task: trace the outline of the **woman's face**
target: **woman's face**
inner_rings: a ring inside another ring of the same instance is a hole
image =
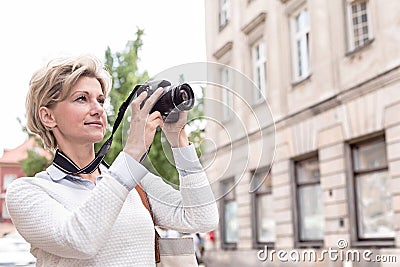
[[[71,89],[69,96],[63,101],[57,103],[54,108],[52,108],[54,116],[56,122],[56,126],[53,131],[59,145],[87,144],[100,142],[103,138],[106,130],[106,114],[103,107],[105,99],[100,83],[96,78],[88,77],[81,77]]]

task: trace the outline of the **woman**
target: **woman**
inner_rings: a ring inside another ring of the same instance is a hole
[[[155,266],[154,255],[154,224],[148,211],[144,206],[135,188],[139,183],[147,193],[154,215],[154,223],[160,226],[184,232],[205,232],[215,228],[218,222],[218,213],[214,198],[206,176],[202,169],[192,144],[190,144],[183,128],[187,119],[187,113],[180,114],[180,119],[174,123],[164,123],[159,112],[149,113],[153,105],[162,92],[160,88],[139,108],[146,96],[146,92],[141,94],[132,102],[132,116],[129,135],[125,146],[108,170],[103,164],[93,172],[85,174],[68,174],[53,164],[33,177],[26,177],[15,180],[8,188],[6,197],[8,210],[18,231],[31,245],[31,252],[37,259],[37,266]],[[106,128],[106,116],[103,105],[111,83],[111,78],[98,59],[88,56],[54,60],[33,75],[26,103],[28,129],[42,138],[45,147],[53,150],[58,149],[80,168],[88,165],[95,157],[94,144],[103,140]],[[152,174],[138,162],[152,142],[156,129],[160,125],[172,147],[177,168],[180,175],[180,190],[175,190],[160,178]]]

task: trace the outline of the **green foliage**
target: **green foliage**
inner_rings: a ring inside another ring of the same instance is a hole
[[[118,113],[119,107],[128,96],[136,84],[141,84],[148,80],[148,76],[147,72],[139,73],[137,63],[139,58],[138,53],[143,44],[141,39],[144,31],[139,28],[136,33],[136,39],[133,41],[128,41],[124,50],[120,52],[113,53],[109,47],[105,52],[105,64],[113,78],[113,86],[109,93],[109,98],[111,106],[111,110],[107,111],[108,115],[108,122],[109,128],[104,141],[111,135],[111,131]],[[107,163],[112,163],[123,148],[122,127],[120,127],[114,135],[113,143],[105,159]],[[101,147],[102,143],[100,143],[95,145],[96,151]]]
[[[172,185],[178,186],[179,182],[178,173],[175,167],[172,154],[172,150],[168,142],[160,129],[158,129],[156,133],[149,153],[147,158],[143,161],[143,165],[149,170],[153,173],[162,177]]]
[[[25,159],[21,161],[22,170],[27,176],[32,177],[37,173],[46,169],[51,163],[46,157],[41,155],[34,150],[28,150],[28,157]]]
[[[44,170],[51,164],[51,160],[49,160],[44,156],[41,155],[34,149],[30,150],[28,150],[28,157],[21,161],[21,167],[26,176],[32,177],[37,173]],[[42,140],[36,135],[28,131],[27,127],[23,124],[21,119],[17,118],[18,121],[22,129],[22,131],[28,135],[28,138],[34,138],[35,142],[37,143],[37,147],[40,149],[45,149],[43,148],[44,146]]]

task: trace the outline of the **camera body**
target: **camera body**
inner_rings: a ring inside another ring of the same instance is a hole
[[[195,100],[193,91],[189,84],[185,83],[174,86],[167,80],[157,80],[153,81],[149,81],[142,85],[137,89],[136,96],[140,95],[142,92],[146,91],[148,95],[141,105],[141,108],[149,97],[160,87],[164,89],[164,91],[158,99],[152,108],[150,112],[159,111],[164,121],[168,123],[178,121],[179,117],[179,112],[192,109],[194,105]]]

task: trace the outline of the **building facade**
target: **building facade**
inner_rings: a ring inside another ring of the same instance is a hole
[[[10,224],[11,220],[6,207],[5,196],[6,191],[9,184],[14,180],[21,177],[26,176],[22,169],[21,161],[28,157],[28,151],[33,151],[37,153],[42,156],[44,156],[48,159],[52,158],[52,155],[41,147],[40,147],[34,137],[31,137],[24,142],[24,143],[17,147],[13,149],[9,149],[5,150],[0,158],[0,224],[3,223]]]
[[[224,105],[205,104],[206,115],[216,119],[229,131],[237,133],[235,116],[230,116],[229,111],[240,114],[243,100],[257,113],[265,97],[273,116],[274,125],[267,123],[261,125],[260,131],[247,131],[245,136],[238,136],[227,143],[221,131],[211,125],[206,127],[207,136],[214,141],[214,148],[206,149],[206,156],[217,155],[207,170],[209,177],[214,177],[212,183],[214,192],[227,192],[218,199],[221,226],[215,232],[215,240],[207,245],[206,260],[209,266],[395,266],[400,262],[400,22],[400,0],[205,0],[207,61],[221,63],[220,82],[242,97],[234,97],[222,90],[206,90],[205,97],[217,100]],[[259,90],[248,90],[236,84],[225,65],[230,66],[252,80]],[[249,190],[254,180],[263,182],[256,190]],[[338,251],[335,255],[323,254],[329,249]],[[274,150],[268,143],[273,134]],[[243,170],[236,169],[245,161]]]

